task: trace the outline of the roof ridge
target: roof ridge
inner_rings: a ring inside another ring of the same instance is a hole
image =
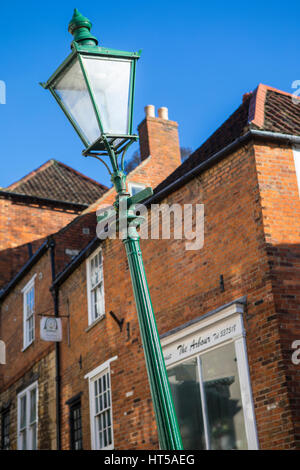
[[[51,165],[57,166],[61,166],[65,168],[80,177],[107,191],[108,187],[101,183],[91,178],[76,170],[70,166],[58,160],[52,158],[48,160],[18,180],[11,184],[4,189],[9,190],[15,190],[18,186],[27,182],[37,174],[38,172],[46,170]]]
[[[73,168],[55,159],[51,159],[6,188],[7,193],[15,193],[39,196],[49,199],[60,200],[64,200],[67,202],[72,202],[88,204],[93,202],[95,199],[108,190],[106,186],[84,175]]]
[[[265,122],[265,107],[267,95],[267,91],[272,91],[279,94],[284,96],[288,96],[300,100],[300,97],[292,93],[286,92],[262,83],[259,83],[257,87],[253,92],[252,97],[253,102],[250,102],[249,113],[249,123],[253,124],[263,129]]]
[[[271,86],[260,83],[259,86],[265,87],[267,91],[273,91],[286,96],[290,96],[295,98],[300,99],[300,97],[296,95],[293,93],[286,92],[284,91]]]

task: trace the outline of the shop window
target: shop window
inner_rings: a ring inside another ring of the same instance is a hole
[[[183,443],[183,448],[187,450],[230,450],[257,449],[258,446],[245,341],[245,333],[242,316],[243,305],[233,303],[227,308],[221,309],[215,314],[207,314],[204,318],[178,329],[174,333],[170,332],[162,338],[162,345],[172,394]]]
[[[183,448],[188,449],[236,450],[247,449],[247,443],[240,386],[234,344],[231,343],[188,360],[168,370],[169,378],[183,440]],[[185,400],[188,395],[189,399]]]

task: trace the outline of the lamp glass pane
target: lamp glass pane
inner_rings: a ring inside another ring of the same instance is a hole
[[[63,103],[79,130],[83,135],[89,144],[93,142],[101,136],[100,131],[90,96],[87,87],[78,59],[77,57],[61,78],[57,80],[53,88],[55,92]]]
[[[130,132],[128,128],[129,122],[129,105],[130,83],[132,61],[124,59],[107,58],[91,56],[83,56],[82,59],[93,94],[98,108],[104,133],[115,135],[126,135]]]

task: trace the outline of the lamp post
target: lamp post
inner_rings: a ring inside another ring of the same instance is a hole
[[[73,35],[72,52],[49,79],[46,83],[41,84],[45,89],[49,89],[85,145],[84,156],[92,156],[103,162],[109,172],[117,194],[114,206],[117,216],[119,227],[125,223],[126,229],[123,241],[127,254],[148,375],[156,419],[161,450],[179,450],[183,448],[161,347],[142,258],[137,229],[143,219],[135,215],[134,206],[146,199],[154,192],[150,187],[133,196],[127,193],[126,176],[124,172],[124,157],[127,150],[132,143],[138,140],[138,136],[132,133],[133,103],[136,63],[141,54],[108,49],[98,46],[98,40],[90,33],[91,23],[75,9],[74,14],[69,24],[69,32]],[[111,215],[109,213],[100,218],[102,222]],[[109,157],[110,167],[104,159],[107,155]]]

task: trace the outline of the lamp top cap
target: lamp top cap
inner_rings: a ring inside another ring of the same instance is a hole
[[[83,45],[92,45],[94,46],[98,44],[98,40],[90,32],[92,25],[89,19],[85,17],[79,12],[76,7],[74,10],[73,16],[68,26],[68,31],[74,36],[74,41]]]

